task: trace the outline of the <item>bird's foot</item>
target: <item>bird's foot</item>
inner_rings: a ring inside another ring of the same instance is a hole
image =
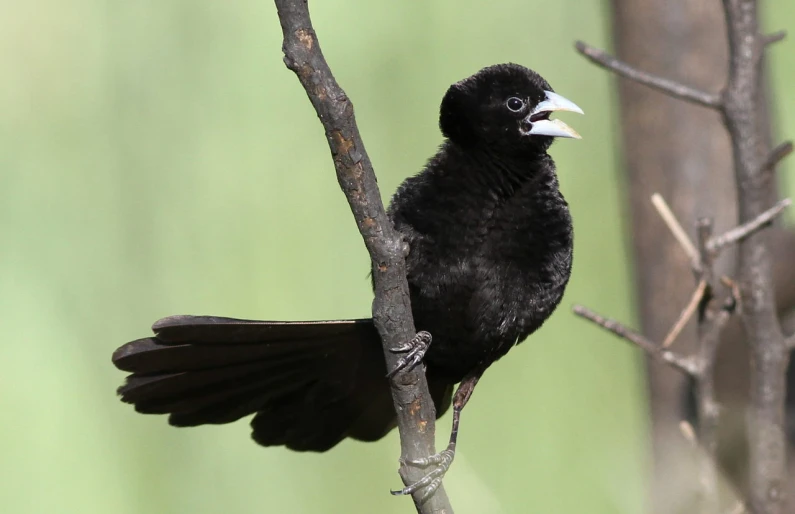
[[[432,337],[430,333],[426,331],[419,331],[413,338],[403,345],[389,349],[395,353],[399,353],[408,352],[402,357],[401,357],[393,369],[387,374],[387,378],[391,378],[401,370],[410,371],[421,362],[432,341]]]
[[[392,490],[390,494],[397,495],[410,495],[419,490],[424,489],[423,495],[418,502],[422,503],[431,496],[441,484],[444,476],[449,469],[453,461],[455,454],[455,450],[449,447],[437,454],[421,459],[401,461],[401,463],[422,468],[427,468],[433,466],[433,469],[417,481],[407,486],[400,490]]]

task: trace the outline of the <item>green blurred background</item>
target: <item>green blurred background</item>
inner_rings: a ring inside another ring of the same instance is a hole
[[[123,342],[147,335],[152,321],[177,312],[266,319],[318,319],[368,316],[371,298],[367,256],[335,178],[323,132],[295,77],[282,64],[280,26],[269,0],[69,0],[0,0],[0,319],[0,510],[5,513],[411,513],[411,501],[387,494],[398,485],[396,433],[375,444],[345,441],[328,454],[301,454],[253,445],[245,420],[229,426],[179,430],[168,427],[164,417],[138,416],[113,393],[124,377],[110,363],[110,353]],[[326,56],[351,99],[386,200],[403,178],[418,171],[439,143],[437,107],[448,85],[491,63],[514,61],[533,67],[588,114],[569,119],[585,139],[559,142],[552,149],[576,224],[575,272],[563,306],[541,331],[488,371],[465,414],[457,461],[445,482],[458,513],[542,512],[637,513],[643,509],[647,461],[645,390],[640,355],[569,314],[568,305],[582,301],[622,319],[632,319],[630,277],[623,236],[620,172],[617,168],[615,97],[609,76],[578,57],[571,47],[575,38],[610,47],[606,4],[581,0],[469,2],[451,0],[386,2],[314,1],[312,13]],[[780,133],[795,135],[795,98],[784,85],[795,82],[792,39],[771,53]],[[767,2],[765,16],[773,28],[794,27],[795,7],[784,0]],[[439,442],[447,439],[449,415],[439,425]]]

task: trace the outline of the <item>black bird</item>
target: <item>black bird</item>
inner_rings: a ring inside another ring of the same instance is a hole
[[[450,87],[442,100],[439,125],[446,140],[420,173],[404,182],[393,197],[388,213],[409,246],[407,265],[413,315],[419,334],[399,350],[407,353],[401,364],[409,367],[424,358],[431,394],[439,417],[454,404],[453,432],[447,450],[413,465],[434,467],[422,480],[394,494],[408,494],[423,487],[434,491],[453,459],[460,413],[485,369],[541,326],[559,304],[571,273],[573,233],[569,209],[559,189],[554,162],[547,152],[554,137],[580,137],[562,121],[549,119],[554,110],[582,112],[575,104],[556,94],[542,76],[518,64],[491,65]],[[379,336],[370,319],[308,322],[254,321],[205,316],[170,316],[154,323],[155,336],[126,343],[113,354],[113,364],[131,374],[117,392],[140,413],[169,414],[169,423],[175,426],[230,423],[253,413],[253,440],[264,446],[283,445],[297,451],[326,451],[347,437],[370,442],[381,438],[396,425]],[[452,387],[460,383],[453,399]]]

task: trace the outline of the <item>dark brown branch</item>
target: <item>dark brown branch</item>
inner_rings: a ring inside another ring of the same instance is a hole
[[[756,514],[780,514],[784,513],[787,480],[785,422],[784,412],[786,389],[786,373],[789,355],[778,319],[774,293],[772,262],[767,238],[760,232],[756,232],[739,242],[739,286],[742,298],[741,318],[749,341],[751,360],[750,408],[747,415],[749,444],[750,510]],[[731,137],[740,222],[745,224],[765,212],[774,193],[771,171],[765,168],[768,156],[764,154],[765,127],[760,116],[764,110],[761,101],[762,54],[765,47],[765,38],[759,34],[756,0],[723,0],[729,46],[729,76],[723,96],[723,118]]]
[[[719,236],[712,238],[707,244],[707,249],[713,253],[717,253],[727,246],[743,240],[766,226],[787,207],[793,202],[787,198],[778,202],[771,208],[761,213],[753,219],[734,228]]]
[[[415,332],[408,291],[405,266],[405,245],[386,215],[374,173],[356,124],[352,103],[337,83],[322,53],[310,19],[306,0],[275,0],[283,33],[284,62],[299,78],[324,128],[335,166],[339,183],[348,201],[371,258],[375,295],[373,306],[373,318],[382,340],[388,368],[394,367],[399,357],[388,349],[397,347],[414,336]],[[398,422],[403,459],[419,459],[434,454],[435,413],[422,366],[413,371],[398,373],[390,382]],[[443,488],[439,487],[427,500],[420,504],[421,490],[414,497],[418,513],[453,513]],[[404,466],[400,469],[403,480],[406,485],[420,478],[424,471]]]
[[[765,46],[773,44],[781,41],[785,39],[787,35],[787,30],[781,30],[776,32],[762,36],[762,41]]]
[[[720,95],[710,93],[667,79],[639,70],[603,51],[578,40],[575,44],[577,51],[593,62],[621,76],[662,92],[672,97],[691,102],[703,106],[718,109],[721,105],[721,99]]]
[[[580,305],[574,305],[573,312],[577,315],[594,323],[611,332],[621,338],[634,344],[651,356],[690,376],[697,376],[700,372],[699,366],[696,361],[690,358],[682,356],[672,351],[663,348],[659,345],[649,340],[642,335],[617,321],[604,317],[585,307]]]

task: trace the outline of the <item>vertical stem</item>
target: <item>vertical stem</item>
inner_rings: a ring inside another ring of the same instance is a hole
[[[748,414],[750,469],[750,507],[755,514],[782,514],[784,510],[784,487],[786,476],[786,443],[784,429],[784,411],[786,388],[785,376],[788,363],[788,353],[776,314],[771,260],[765,232],[758,232],[740,243],[740,287],[742,299],[742,319],[749,341],[751,353],[751,403]],[[764,211],[772,194],[773,183],[771,171],[765,170],[764,138],[759,128],[761,59],[764,48],[763,39],[758,30],[756,0],[723,0],[726,15],[730,54],[729,80],[724,95],[724,119],[732,140],[735,176],[738,192],[739,217],[741,223],[751,219]]]
[[[695,375],[696,387],[698,429],[698,439],[703,451],[700,454],[699,473],[702,495],[701,514],[717,514],[718,510],[717,469],[717,431],[719,419],[719,411],[715,396],[715,371],[716,355],[720,340],[720,331],[716,313],[710,307],[713,296],[714,270],[713,256],[707,249],[707,243],[712,235],[713,223],[710,218],[700,218],[696,223],[700,264],[700,277],[707,285],[698,310],[698,359],[700,363],[699,372]]]

